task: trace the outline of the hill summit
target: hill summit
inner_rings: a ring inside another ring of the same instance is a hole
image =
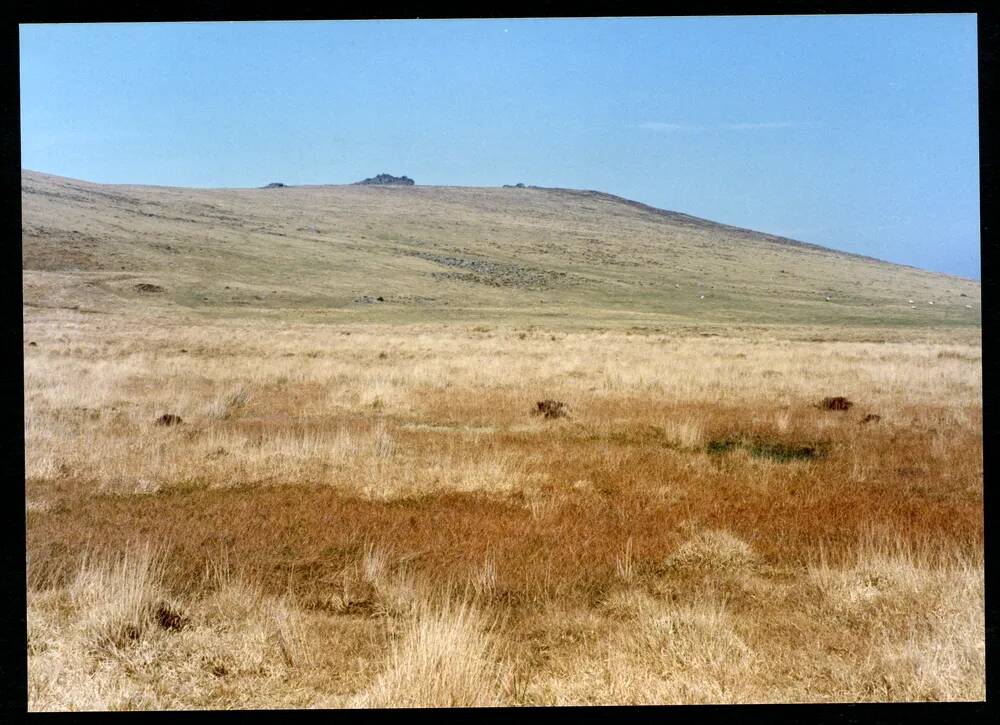
[[[415,184],[414,180],[404,175],[399,177],[384,173],[381,173],[374,177],[371,177],[355,183],[357,185],[392,185],[411,186]]]

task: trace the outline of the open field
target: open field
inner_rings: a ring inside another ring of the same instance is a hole
[[[954,330],[732,329],[706,336],[686,330],[580,330],[508,324],[319,324],[220,318],[195,324],[169,317],[26,308],[24,332],[30,708],[35,709],[298,707],[425,705],[845,701],[984,699],[981,347],[977,336]],[[531,414],[541,399],[564,401],[570,415],[553,420]],[[847,396],[855,405],[844,412],[815,406],[827,396]],[[167,413],[181,417],[179,425],[155,425]]]
[[[531,704],[981,700],[985,697],[984,653],[981,285],[658,210],[604,194],[558,189],[351,186],[224,190],[99,185],[24,171],[22,178],[29,705],[31,709],[239,708]],[[819,405],[839,395],[854,403],[844,411]],[[565,417],[536,415],[543,400]]]

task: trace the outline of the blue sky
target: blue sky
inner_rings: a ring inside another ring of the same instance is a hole
[[[515,182],[607,191],[667,209],[965,277],[980,278],[976,17],[968,14],[937,15],[238,23],[34,25],[20,26],[22,167],[97,182],[244,187],[279,181],[291,184],[348,183],[381,172],[410,175],[420,184],[492,186]]]

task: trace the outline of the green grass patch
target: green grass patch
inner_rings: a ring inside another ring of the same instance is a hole
[[[825,456],[827,451],[825,443],[791,443],[769,440],[757,437],[752,439],[732,438],[717,439],[709,442],[706,446],[706,452],[715,455],[725,454],[741,448],[749,452],[752,457],[773,460],[779,462],[788,462],[800,460],[811,460]]]

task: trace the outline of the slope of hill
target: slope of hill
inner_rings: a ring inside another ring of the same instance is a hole
[[[22,171],[22,252],[25,305],[100,311],[148,310],[214,316],[291,316],[306,320],[365,321],[476,319],[560,320],[917,326],[980,325],[980,284],[669,212],[600,192],[561,189],[351,185],[286,187],[279,189],[200,189],[96,184],[29,171]]]

